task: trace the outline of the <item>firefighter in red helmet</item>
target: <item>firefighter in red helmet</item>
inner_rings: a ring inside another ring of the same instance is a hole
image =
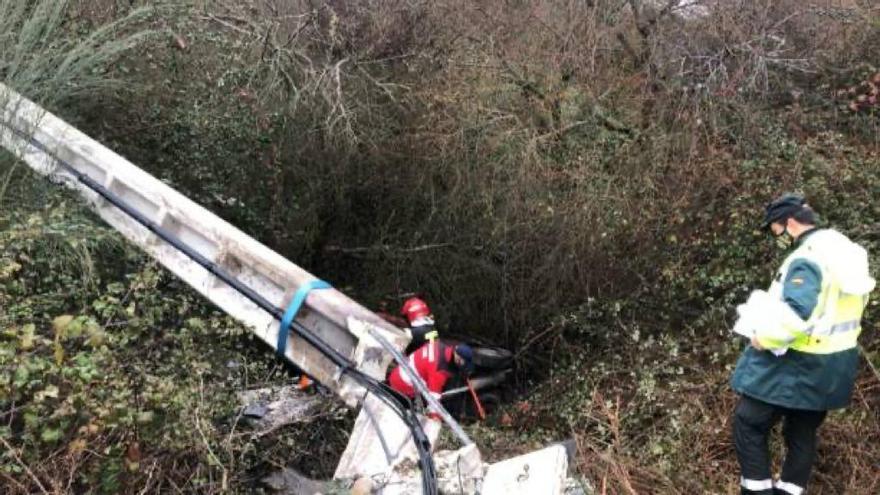
[[[421,347],[426,342],[432,342],[438,338],[438,333],[434,324],[434,319],[430,309],[425,301],[417,297],[411,297],[404,302],[400,312],[406,319],[409,324],[409,328],[411,336],[411,341],[408,347],[408,351]]]

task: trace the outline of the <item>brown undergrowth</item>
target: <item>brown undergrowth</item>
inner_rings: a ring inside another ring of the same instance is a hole
[[[505,452],[507,443],[530,439],[524,445],[532,448],[567,437],[576,439],[578,453],[574,468],[601,494],[739,494],[738,469],[731,434],[732,415],[737,398],[727,383],[741,343],[731,342],[698,342],[694,348],[713,350],[686,351],[664,338],[636,342],[620,339],[617,346],[576,358],[578,370],[566,366],[521,401],[503,408],[492,419],[494,427],[511,434],[500,441],[498,433],[485,436],[488,448]],[[877,413],[880,407],[880,378],[863,359],[851,406],[847,409],[830,414],[820,431],[819,455],[809,492],[817,494],[877,494],[880,472],[875,468],[880,460],[880,417]],[[876,361],[880,341],[873,326],[868,326],[862,339],[866,355]],[[778,426],[771,447],[778,473],[784,449]],[[727,365],[708,366],[712,361]]]

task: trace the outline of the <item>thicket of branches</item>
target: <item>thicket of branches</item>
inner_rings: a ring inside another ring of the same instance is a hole
[[[242,59],[239,92],[273,137],[273,145],[260,159],[273,163],[260,186],[285,188],[257,209],[277,211],[271,230],[303,231],[302,238],[285,237],[279,242],[304,263],[353,285],[372,301],[380,295],[422,291],[437,305],[442,318],[458,329],[478,329],[515,347],[550,315],[592,297],[617,297],[655,288],[672,252],[695,261],[702,249],[690,243],[671,245],[666,240],[706,232],[715,217],[730,215],[723,205],[739,195],[744,207],[757,208],[781,186],[800,187],[795,176],[774,183],[789,165],[774,162],[772,148],[790,137],[861,125],[860,116],[841,111],[833,92],[868,77],[878,44],[877,9],[861,2],[532,1],[528,2],[284,2],[267,0],[245,7],[230,4],[206,10],[201,18],[221,31],[237,37],[251,51]],[[739,160],[758,159],[761,168],[745,179]],[[292,198],[300,213],[285,212],[285,201]]]

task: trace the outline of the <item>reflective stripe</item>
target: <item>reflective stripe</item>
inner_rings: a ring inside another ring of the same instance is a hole
[[[415,327],[429,325],[433,325],[434,321],[432,317],[428,316],[422,316],[416,318],[411,321],[410,326]]]
[[[804,488],[799,486],[792,483],[786,482],[780,480],[774,483],[774,487],[787,493],[793,495],[800,495],[804,492]]]
[[[854,331],[860,329],[860,319],[855,319],[834,324],[829,327],[827,331],[816,331],[816,327],[811,327],[806,330],[807,334],[815,337],[828,336]]]
[[[432,364],[435,360],[435,347],[436,345],[434,341],[432,341],[428,343],[427,352],[428,350],[428,361]]]
[[[773,483],[772,479],[754,480],[741,477],[741,486],[746,489],[752,491],[771,490],[773,487]]]
[[[401,380],[408,385],[412,386],[413,384],[411,379],[408,373],[401,367],[400,374]],[[416,368],[415,363],[414,356],[410,354],[409,359],[409,364],[412,369],[416,372],[418,372]]]
[[[856,329],[831,335],[818,335],[806,336],[794,342],[790,347],[795,350],[802,352],[813,354],[829,354],[843,351],[851,349],[857,346],[861,328],[859,324]]]
[[[832,325],[829,330],[828,335],[833,335],[837,333],[841,333],[850,332],[856,330],[860,327],[860,320],[852,320]]]

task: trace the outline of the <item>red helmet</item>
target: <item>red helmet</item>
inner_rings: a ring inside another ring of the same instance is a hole
[[[431,313],[430,309],[424,301],[416,297],[412,297],[405,301],[401,309],[401,314],[405,316],[411,325],[416,320],[421,318],[430,317]]]

